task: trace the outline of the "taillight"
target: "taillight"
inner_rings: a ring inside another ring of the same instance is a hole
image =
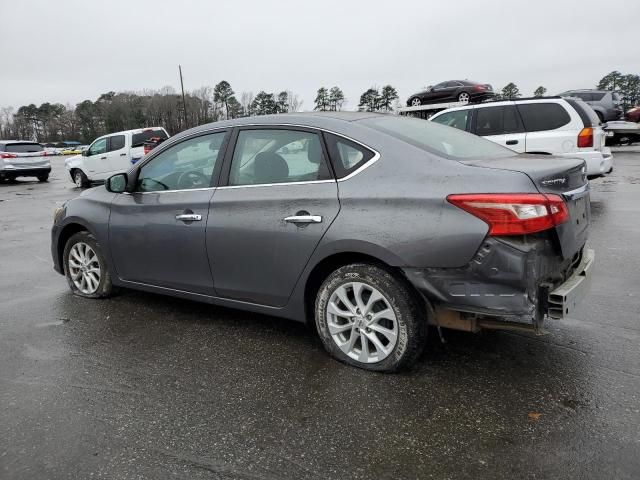
[[[593,147],[593,128],[589,127],[582,129],[578,135],[577,144],[578,148]]]
[[[506,235],[519,235],[535,233],[549,229],[566,221],[570,217],[564,200],[559,195],[549,194],[454,194],[447,197],[449,202],[486,222],[489,226],[488,234],[493,236]]]
[[[39,155],[43,156],[47,156],[49,154],[45,151],[44,151]]]
[[[0,158],[16,158],[17,156],[17,155],[9,153],[2,153],[1,155],[0,153]]]
[[[474,88],[474,90],[478,91],[482,91],[486,90],[486,86],[482,85],[476,85]]]

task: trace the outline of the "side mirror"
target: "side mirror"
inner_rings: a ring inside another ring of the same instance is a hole
[[[81,154],[83,156],[88,156],[89,154],[89,149],[86,149],[82,151]]]
[[[108,178],[105,184],[107,191],[114,193],[121,193],[125,192],[127,187],[128,181],[128,177],[126,173],[119,173]]]

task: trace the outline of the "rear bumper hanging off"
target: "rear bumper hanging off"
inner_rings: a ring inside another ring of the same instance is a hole
[[[550,318],[559,319],[563,319],[567,317],[572,313],[576,306],[587,294],[590,289],[592,270],[594,264],[595,256],[594,251],[586,248],[583,253],[582,260],[572,275],[561,285],[549,293],[548,298],[548,303],[547,314]]]

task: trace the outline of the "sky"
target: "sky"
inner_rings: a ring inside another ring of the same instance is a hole
[[[594,0],[517,1],[349,0],[297,1],[289,0],[107,0],[0,0],[0,107],[53,102],[74,104],[86,99],[96,100],[100,93],[162,88],[168,84],[179,90],[178,64],[182,65],[186,91],[228,80],[236,93],[291,90],[303,99],[303,110],[311,110],[318,87],[341,86],[347,99],[345,109],[356,109],[360,94],[371,86],[395,85],[402,101],[423,87],[451,79],[468,79],[491,84],[498,90],[513,80],[524,95],[531,95],[536,87],[543,84],[551,95],[569,89],[594,87],[600,78],[612,70],[640,74],[640,0],[617,0],[615,4]]]

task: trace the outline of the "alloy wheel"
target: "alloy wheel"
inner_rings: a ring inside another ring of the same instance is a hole
[[[74,181],[75,185],[79,188],[81,188],[83,185],[82,173],[80,171],[76,171],[74,175]]]
[[[421,100],[418,98],[413,98],[411,102],[411,106],[420,106],[421,104]]]
[[[470,99],[469,93],[463,92],[459,94],[458,98],[459,102],[468,103]]]
[[[383,360],[390,355],[396,345],[398,337],[398,322],[394,311],[389,301],[378,289],[362,282],[350,282],[339,286],[330,296],[326,310],[328,330],[334,342],[349,357],[362,363],[375,363]]]
[[[69,273],[74,284],[79,291],[85,294],[90,295],[96,292],[99,286],[101,277],[101,271],[98,256],[91,246],[83,242],[78,242],[73,245],[69,251],[68,262]]]

